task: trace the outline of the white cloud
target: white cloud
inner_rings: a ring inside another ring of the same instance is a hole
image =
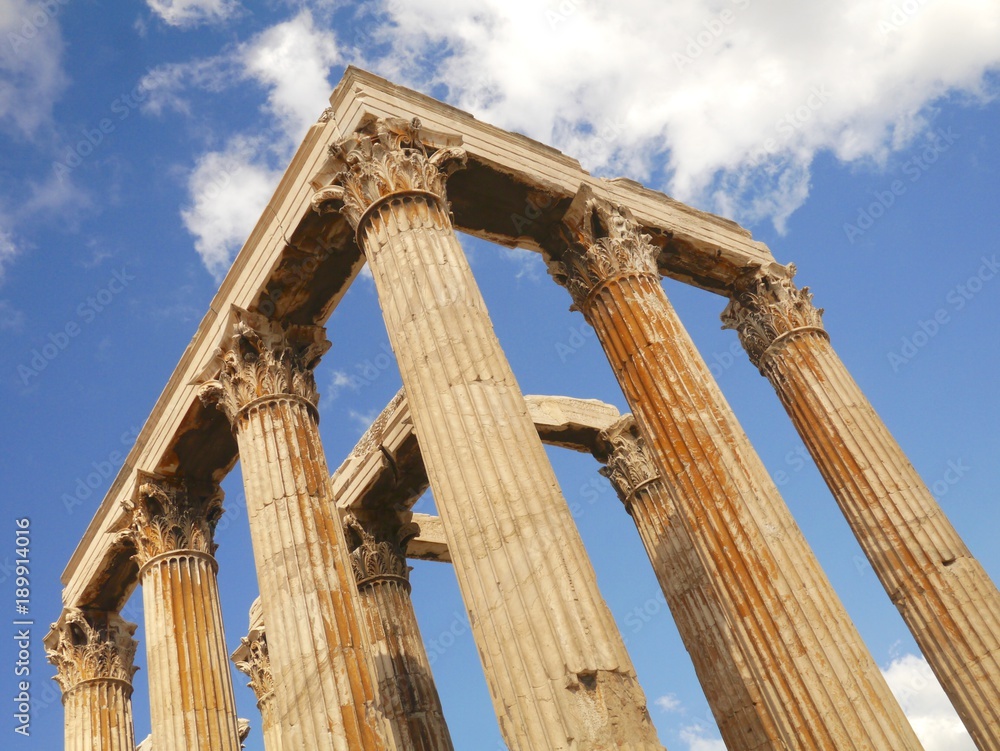
[[[0,5],[0,125],[12,126],[23,138],[33,139],[51,124],[53,105],[66,86],[67,80],[61,66],[63,45],[58,16],[66,3],[58,0],[48,3],[30,0],[5,0]]]
[[[317,28],[310,12],[304,9],[291,19],[267,29],[249,41],[233,47],[218,56],[159,67],[145,78],[142,85],[150,92],[146,110],[158,115],[170,109],[190,115],[190,105],[183,93],[192,87],[215,92],[242,81],[255,81],[267,91],[265,110],[273,124],[256,135],[242,134],[231,137],[223,148],[200,155],[188,178],[189,204],[182,212],[183,222],[195,239],[195,247],[208,271],[221,280],[264,208],[298,142],[325,107],[332,87],[328,79],[331,66],[339,60],[334,32]]]
[[[987,96],[984,73],[1000,65],[1000,4],[979,0],[915,0],[909,5],[890,0],[855,0],[844,3],[789,3],[776,0],[678,0],[666,4],[649,0],[482,0],[427,0],[421,4],[384,0],[393,52],[376,64],[386,76],[426,89],[446,86],[451,101],[487,121],[531,135],[581,159],[587,167],[646,180],[682,199],[752,220],[769,218],[781,229],[785,218],[808,198],[811,163],[819,151],[830,151],[842,160],[883,162],[892,151],[903,148],[928,128],[931,104],[949,92],[962,92],[973,98]]]
[[[270,198],[281,175],[281,170],[269,169],[266,160],[267,139],[261,136],[254,137],[238,136],[230,140],[225,150],[208,152],[199,158],[187,181],[192,204],[182,210],[181,215],[186,228],[195,238],[195,248],[209,272],[218,280],[222,279],[229,268],[235,255],[249,234]]]
[[[882,672],[926,751],[975,751],[975,745],[942,688],[923,657],[907,654],[894,660]]]
[[[189,28],[208,23],[218,23],[227,19],[236,13],[240,6],[237,0],[147,0],[148,7],[168,25],[183,28]]]
[[[679,699],[673,693],[656,698],[653,704],[662,711],[671,713],[683,711],[683,706]]]
[[[724,743],[721,739],[708,737],[706,729],[699,725],[689,725],[681,728],[679,732],[680,739],[687,744],[687,751],[726,751],[726,747]]]
[[[19,254],[19,250],[9,233],[0,228],[0,285],[4,280],[6,266]]]
[[[0,300],[0,331],[9,331],[20,332],[23,328],[25,317],[23,312],[17,309],[7,300]]]

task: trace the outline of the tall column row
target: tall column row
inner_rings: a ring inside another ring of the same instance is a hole
[[[445,195],[445,178],[464,163],[465,153],[441,139],[433,150],[434,137],[414,123],[381,119],[332,149],[342,168],[334,184],[317,193],[313,205],[321,212],[341,209],[353,226],[372,272],[392,347],[396,355],[421,449],[503,735],[511,750],[660,749],[635,672],[612,617],[597,588],[595,577],[513,373],[495,337],[486,307],[452,227]]]
[[[654,458],[667,481],[673,509],[661,505],[656,511],[667,522],[675,509],[676,523],[686,531],[714,598],[725,614],[726,626],[719,634],[747,684],[744,695],[761,697],[761,708],[787,748],[805,749],[901,751],[921,746],[772,482],[665,295],[656,264],[657,250],[626,211],[581,194],[566,217],[567,250],[550,267],[596,332]]]
[[[972,555],[936,501],[832,347],[808,288],[798,290],[792,282],[793,268],[751,272],[738,283],[722,319],[726,327],[737,330],[753,364],[770,380],[879,578],[980,750],[1000,750],[1000,593],[981,565]]]

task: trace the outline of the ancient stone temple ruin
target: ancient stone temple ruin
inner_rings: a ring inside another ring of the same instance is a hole
[[[229,660],[250,677],[267,751],[442,751],[453,748],[410,597],[407,557],[453,565],[504,740],[511,751],[662,750],[646,709],[647,701],[546,455],[545,442],[592,454],[633,519],[729,750],[907,751],[921,746],[786,506],[666,296],[660,278],[666,276],[721,295],[722,317],[775,390],[880,579],[980,749],[1000,750],[1000,597],[834,351],[808,289],[736,224],[679,203],[628,179],[595,179],[568,156],[352,67],[306,136],[169,381],[64,573],[63,613],[45,640],[64,698],[67,750],[135,750],[131,700],[136,635],[146,650],[152,734],[146,746],[157,751],[236,751],[241,745]],[[592,400],[522,395],[455,232],[537,252],[596,335],[633,413]],[[323,326],[367,262],[404,386],[332,475],[320,440],[314,368],[329,346]],[[225,504],[218,484],[240,459],[260,598],[250,607],[250,629],[232,656],[223,633],[213,532]],[[136,586],[141,585],[147,622],[141,636],[119,613]],[[429,486],[440,517],[409,511]]]

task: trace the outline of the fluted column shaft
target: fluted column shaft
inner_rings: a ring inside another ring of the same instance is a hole
[[[752,360],[772,384],[876,572],[980,750],[1000,750],[1000,594],[981,564],[975,559],[830,344],[807,288],[798,291],[787,274],[755,275],[741,283],[723,317],[727,326],[738,330]]]
[[[803,749],[903,751],[921,746],[767,473],[670,304],[659,281],[655,249],[627,211],[590,198],[569,227],[571,246],[553,272],[570,290],[601,343],[643,435],[666,479],[676,508],[732,630],[732,648],[740,651],[768,711],[787,748]]]
[[[203,399],[217,401],[234,425],[242,467],[250,528],[283,747],[316,751],[377,751],[395,746],[391,736],[382,736],[383,725],[377,711],[373,669],[365,652],[357,594],[341,522],[337,517],[329,486],[329,472],[318,429],[317,394],[311,369],[328,346],[322,328],[283,325],[253,313],[233,308],[234,322],[219,352],[223,361],[220,380],[203,386]]]
[[[416,532],[412,525],[402,525],[393,512],[374,519],[370,513],[349,517],[347,524],[348,537],[353,549],[351,554],[369,648],[375,662],[380,706],[388,721],[395,725],[402,747],[410,751],[454,751],[411,598],[405,551],[406,542]]]
[[[604,449],[596,457],[608,465],[600,471],[608,477],[636,526],[683,642],[692,660],[701,685],[727,748],[731,751],[753,751],[785,747],[777,728],[764,703],[757,682],[738,649],[732,648],[733,637],[726,610],[719,603],[705,569],[684,526],[664,481],[635,425],[634,417],[628,415],[603,433]]]
[[[515,379],[495,335],[484,302],[450,222],[444,199],[444,177],[438,168],[465,157],[455,149],[441,149],[429,158],[413,127],[380,120],[373,135],[360,134],[338,147],[347,169],[340,177],[342,185],[319,194],[313,203],[322,211],[324,199],[342,199],[372,270],[389,337],[398,362],[424,460],[503,735],[511,751],[589,751],[599,749],[660,749],[636,676],[613,619],[596,586],[595,576]]]
[[[137,643],[131,638],[136,626],[111,613],[87,613],[75,608],[69,608],[46,639],[47,657],[58,669],[57,679],[63,691],[65,742],[65,751],[135,751],[135,744],[132,707],[132,677],[136,669],[132,663]]]
[[[144,566],[140,577],[145,615],[145,636],[149,682],[151,731],[158,751],[214,751],[222,749],[239,751],[240,745],[233,689],[223,629],[215,559],[207,553],[193,550],[177,550],[155,557]]]

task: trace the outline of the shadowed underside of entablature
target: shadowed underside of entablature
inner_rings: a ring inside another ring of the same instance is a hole
[[[691,208],[627,179],[606,180],[589,175],[574,159],[531,139],[490,126],[457,109],[355,68],[349,68],[333,93],[330,106],[305,137],[155,405],[134,446],[63,573],[64,605],[115,610],[134,588],[135,564],[114,540],[123,523],[122,502],[132,494],[138,471],[220,482],[237,462],[237,449],[228,421],[216,410],[204,407],[197,397],[197,381],[214,356],[234,305],[293,323],[324,324],[365,263],[347,221],[336,214],[319,215],[311,205],[313,194],[331,178],[330,145],[378,117],[417,119],[426,130],[447,134],[468,153],[468,166],[448,179],[448,196],[457,230],[504,245],[551,252],[559,242],[559,226],[581,188],[611,203],[625,205],[659,249],[658,265],[663,275],[724,295],[742,275],[756,268],[776,265],[767,248],[734,222]]]

